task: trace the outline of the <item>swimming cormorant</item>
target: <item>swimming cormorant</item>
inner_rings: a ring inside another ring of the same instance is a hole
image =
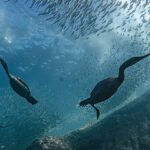
[[[8,68],[6,62],[1,58],[0,57],[0,61],[2,65],[5,70],[7,75],[8,75],[10,84],[13,90],[19,95],[25,98],[28,102],[32,104],[36,104],[38,101],[33,97],[32,96],[29,88],[25,82],[18,77],[16,77],[12,75],[8,72]]]
[[[93,90],[92,90],[90,98],[88,98],[84,100],[79,103],[80,106],[84,106],[88,104],[89,104],[96,110],[97,114],[97,120],[99,117],[100,113],[98,109],[94,106],[94,104],[104,101],[109,98],[116,93],[121,84],[123,83],[124,79],[124,72],[126,68],[133,65],[144,58],[150,55],[150,52],[149,54],[142,56],[137,57],[133,57],[129,59],[122,64],[119,69],[119,76],[117,77],[108,78],[101,81],[97,83]]]

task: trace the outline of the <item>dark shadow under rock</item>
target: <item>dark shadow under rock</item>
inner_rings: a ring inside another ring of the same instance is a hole
[[[42,143],[44,138],[37,141],[33,142],[32,146],[28,149],[26,150],[56,150],[52,148],[56,146],[62,147],[59,150],[63,149],[62,145],[67,143],[68,149],[64,149],[66,150],[70,149],[71,150],[122,150],[150,150],[150,91],[149,91],[143,95],[124,107],[117,111],[112,114],[101,121],[97,122],[97,123],[92,125],[85,128],[79,129],[68,134],[63,137],[61,137],[61,142],[63,142],[61,145],[58,141],[58,144],[55,140],[51,140],[54,138],[55,139],[57,137],[48,137],[46,138],[51,139],[47,144],[48,149],[43,149],[40,145],[40,140]],[[35,149],[36,145],[39,145],[39,149]]]

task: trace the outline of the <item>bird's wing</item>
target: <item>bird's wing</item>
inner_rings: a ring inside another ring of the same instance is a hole
[[[90,94],[92,95],[96,95],[100,90],[101,82],[97,83],[96,85]]]
[[[109,81],[113,79],[114,78],[108,78],[103,80],[99,82],[98,82],[94,88],[91,93],[91,97],[93,95],[95,95],[101,92],[101,93],[105,92],[110,85],[108,84],[112,83]]]
[[[27,88],[30,92],[30,90],[28,86],[25,82],[18,77],[15,77]]]

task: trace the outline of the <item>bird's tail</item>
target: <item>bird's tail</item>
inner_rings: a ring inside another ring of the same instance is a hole
[[[30,96],[27,98],[26,98],[28,102],[32,104],[33,105],[37,103],[38,102],[34,97]]]
[[[2,65],[8,76],[9,78],[10,76],[10,75],[8,71],[8,67],[5,61],[1,58],[0,57],[0,61]]]
[[[89,97],[88,99],[86,99],[80,102],[79,105],[82,106],[86,106],[88,103],[89,105],[90,99]]]

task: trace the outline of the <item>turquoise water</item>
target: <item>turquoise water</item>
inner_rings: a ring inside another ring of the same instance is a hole
[[[84,108],[78,106],[79,101],[89,97],[91,91],[97,82],[106,78],[118,75],[118,70],[121,64],[130,57],[143,55],[149,52],[149,21],[150,17],[149,13],[150,1],[134,0],[127,0],[111,2],[110,0],[105,1],[87,0],[83,1],[75,0],[71,2],[66,0],[60,1],[55,1],[50,6],[48,1],[42,8],[42,2],[37,0],[41,5],[34,4],[31,9],[32,1],[28,0],[27,2],[19,0],[16,2],[12,0],[8,2],[0,1],[0,56],[4,58],[8,65],[10,73],[23,79],[28,85],[32,93],[38,100],[38,104],[33,106],[24,99],[16,94],[11,88],[7,77],[2,67],[0,65],[0,113],[1,117],[0,121],[0,125],[9,126],[0,130],[0,149],[9,150],[24,150],[36,138],[49,135],[63,135],[88,123],[92,123],[97,121],[95,112],[89,105]],[[136,97],[141,93],[149,89],[149,72],[150,68],[149,61],[149,57],[140,62],[125,71],[125,81],[114,96],[102,103],[96,105],[101,111],[100,120],[107,116],[107,114],[117,109],[128,102],[130,97]],[[48,11],[47,6],[51,8],[48,15],[43,13]]]

